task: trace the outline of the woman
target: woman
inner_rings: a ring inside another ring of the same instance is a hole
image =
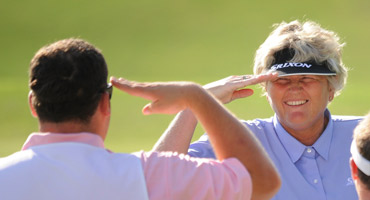
[[[332,116],[327,108],[328,104],[338,95],[345,84],[347,75],[347,70],[341,60],[341,51],[343,44],[339,42],[339,37],[333,32],[324,29],[314,22],[301,23],[296,21],[276,25],[274,30],[256,52],[254,68],[254,76],[233,76],[204,86],[224,103],[251,95],[252,91],[248,89],[239,89],[249,85],[260,83],[265,91],[267,99],[275,113],[273,117],[266,119],[257,119],[244,121],[245,125],[252,130],[260,141],[278,169],[282,179],[282,187],[273,199],[358,199],[352,179],[348,163],[350,156],[350,146],[352,139],[352,132],[362,117]],[[214,152],[206,134],[197,141],[189,146],[196,123],[196,119],[189,110],[185,110],[179,113],[153,149],[160,151],[176,151],[198,157],[214,157]],[[279,77],[263,82],[258,81],[259,75],[271,72],[279,72]]]

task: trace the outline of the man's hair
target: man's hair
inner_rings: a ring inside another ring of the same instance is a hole
[[[359,124],[355,129],[354,132],[354,139],[357,145],[357,148],[360,154],[365,158],[370,161],[370,112]],[[370,191],[370,176],[365,175],[358,167],[358,176],[362,182],[366,185],[367,189],[369,189]]]
[[[35,55],[31,61],[29,75],[29,84],[33,97],[33,105],[38,115],[39,120],[45,122],[59,122],[72,121],[76,120],[87,124],[96,110],[98,104],[102,93],[107,86],[107,80],[108,72],[107,65],[103,56],[99,50],[84,40],[72,38],[58,41],[52,44],[42,47]]]
[[[267,72],[275,60],[274,54],[286,48],[294,50],[294,57],[288,62],[299,62],[314,61],[320,64],[325,64],[331,71],[336,72],[336,76],[327,76],[328,81],[335,91],[335,95],[339,95],[346,82],[347,74],[347,70],[342,61],[342,55],[341,53],[344,43],[340,43],[340,40],[336,33],[325,29],[321,28],[319,24],[309,21],[302,23],[298,21],[293,21],[288,23],[284,22],[274,25],[274,29],[269,36],[259,48],[256,52],[254,63],[254,74],[261,74]]]

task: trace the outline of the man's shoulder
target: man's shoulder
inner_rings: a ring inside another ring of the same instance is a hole
[[[5,157],[0,158],[0,173],[1,171],[4,172],[12,168],[19,167],[25,165],[30,162],[26,162],[30,160],[31,160],[34,155],[32,151],[26,150],[22,151],[19,151]]]

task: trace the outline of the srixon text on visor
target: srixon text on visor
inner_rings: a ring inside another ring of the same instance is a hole
[[[302,63],[286,63],[282,64],[276,64],[271,67],[272,70],[275,70],[283,68],[292,67],[302,67],[309,68],[313,65],[312,64]]]

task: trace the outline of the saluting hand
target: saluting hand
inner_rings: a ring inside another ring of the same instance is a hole
[[[276,73],[269,74],[264,74],[255,76],[253,75],[231,76],[225,78],[205,85],[206,86],[202,86],[211,93],[223,103],[225,104],[230,102],[236,99],[243,98],[253,95],[253,90],[244,87],[257,84],[263,82],[271,80],[277,77],[279,75]]]
[[[188,107],[191,101],[196,101],[197,95],[202,92],[208,93],[199,85],[191,82],[140,82],[130,81],[123,78],[119,78],[111,77],[111,81],[112,85],[121,90],[126,92],[131,95],[141,97],[152,101],[152,102],[143,107],[142,113],[147,115],[152,114],[158,113],[167,114],[174,114]]]

